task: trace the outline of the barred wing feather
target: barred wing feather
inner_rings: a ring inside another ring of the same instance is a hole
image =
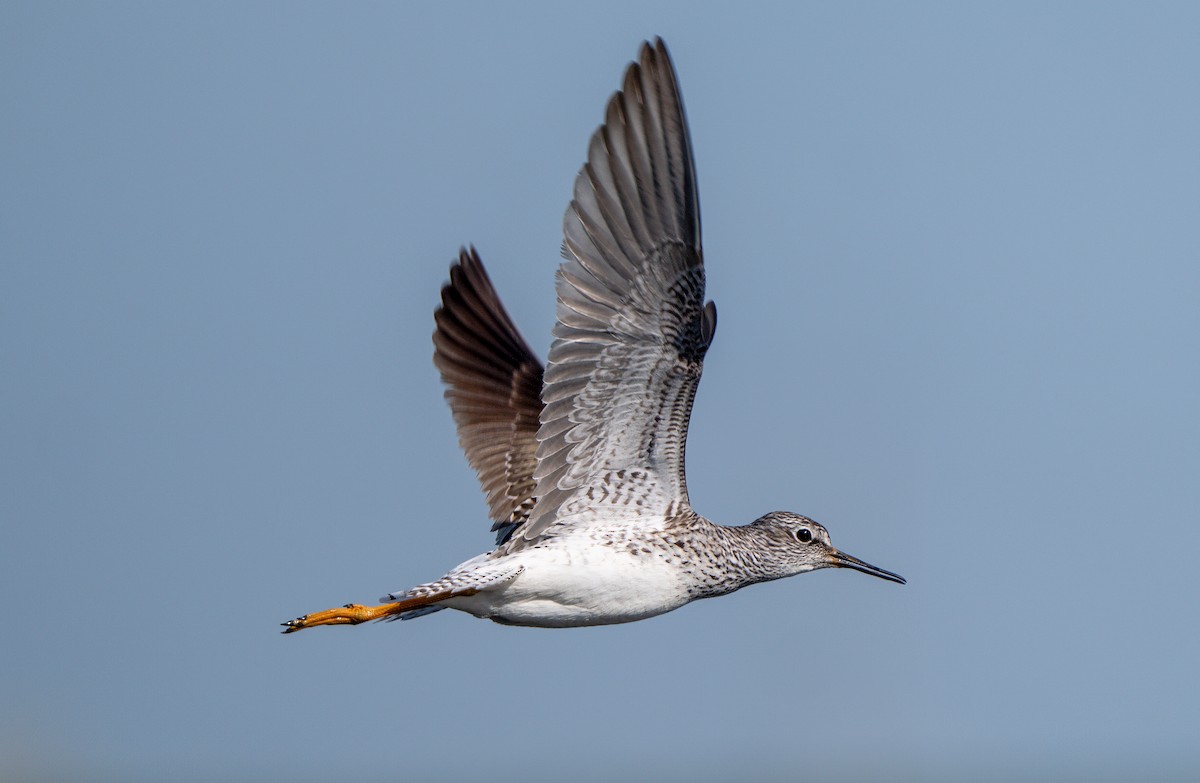
[[[557,318],[542,397],[544,405],[537,436],[536,501],[530,518],[509,543],[510,549],[523,547],[563,525],[605,524],[619,519],[635,524],[660,524],[665,516],[690,511],[684,469],[687,427],[703,361],[717,323],[714,306],[704,304],[705,279],[700,242],[700,221],[695,172],[686,121],[674,70],[662,40],[642,47],[638,62],[629,65],[622,89],[608,103],[605,122],[591,138],[587,161],[575,181],[574,196],[564,218],[564,263],[557,274]]]

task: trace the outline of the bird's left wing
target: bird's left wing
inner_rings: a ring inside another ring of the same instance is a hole
[[[704,304],[705,278],[700,243],[700,220],[695,173],[688,131],[675,73],[662,40],[643,45],[638,62],[628,67],[622,89],[609,100],[605,122],[591,138],[587,162],[576,179],[573,199],[564,219],[564,262],[557,278],[557,318],[542,397],[544,406],[537,438],[536,503],[529,521],[513,537],[509,548],[520,548],[561,526],[613,523],[654,524],[668,516],[690,510],[683,464],[687,429],[704,356],[715,330],[715,307]]]
[[[503,543],[527,518],[533,505],[536,436],[541,409],[542,365],[522,338],[497,295],[477,253],[473,248],[461,250],[459,260],[450,268],[450,282],[441,290],[442,305],[435,314],[434,361],[447,387],[445,394],[457,426],[460,443],[486,494],[497,543]]]

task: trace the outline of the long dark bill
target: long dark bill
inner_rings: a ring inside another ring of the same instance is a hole
[[[837,550],[833,550],[830,554],[831,562],[834,566],[849,568],[874,576],[901,584],[906,584],[906,580],[899,575],[874,566]]]

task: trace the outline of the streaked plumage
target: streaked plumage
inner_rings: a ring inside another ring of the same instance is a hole
[[[660,614],[697,599],[725,594],[749,585],[824,567],[849,567],[903,584],[904,579],[836,551],[823,527],[804,516],[776,511],[740,528],[715,525],[691,510],[684,473],[687,427],[705,356],[716,330],[716,307],[706,300],[695,167],[678,83],[664,43],[644,44],[638,61],[627,68],[622,89],[609,100],[604,123],[593,135],[564,220],[564,258],[557,277],[557,323],[545,371],[505,312],[474,249],[461,251],[436,315],[435,358],[463,447],[486,492],[497,548],[461,564],[436,581],[385,596],[383,607],[349,605],[289,621],[285,633],[322,624],[352,624],[381,617],[407,619],[450,607],[507,624],[558,627],[626,622]]]

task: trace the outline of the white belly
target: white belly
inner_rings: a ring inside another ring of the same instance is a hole
[[[509,557],[524,567],[524,571],[511,582],[501,588],[449,599],[445,605],[503,624],[545,627],[571,627],[631,622],[670,611],[690,601],[684,577],[677,567],[650,553],[631,554],[627,550],[598,545],[579,548],[553,546],[524,550]]]

